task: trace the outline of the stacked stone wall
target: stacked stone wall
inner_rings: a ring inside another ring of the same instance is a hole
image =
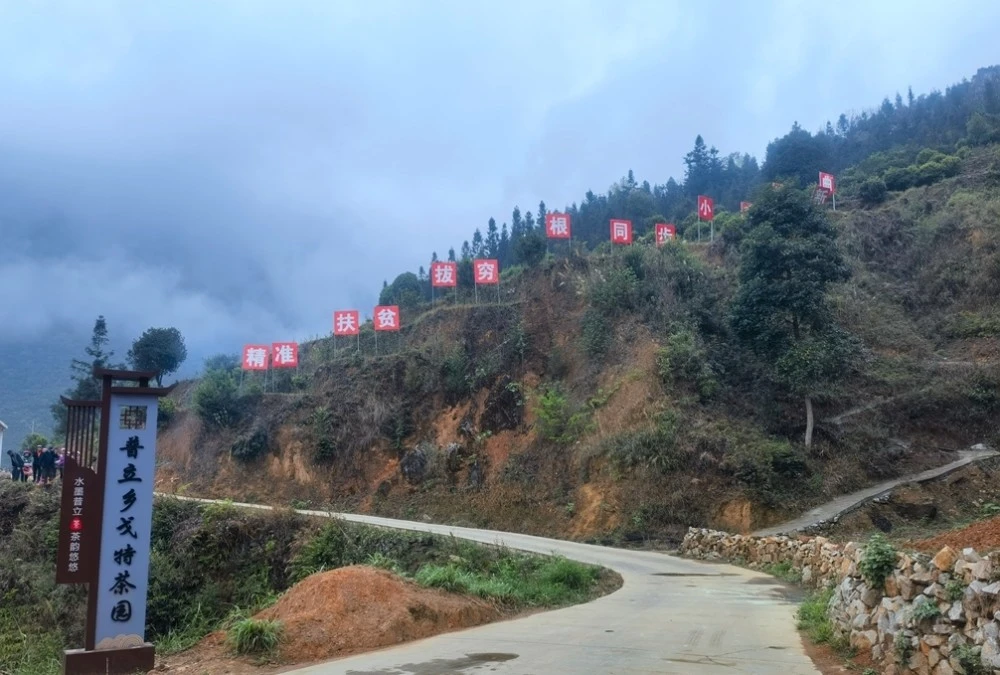
[[[757,537],[691,528],[682,543],[681,552],[689,557],[730,562],[765,571],[777,565],[797,571],[806,585],[833,589],[829,611],[835,630],[847,637],[854,648],[869,653],[882,672],[892,675],[915,673],[922,675],[982,674],[1000,675],[1000,555],[981,555],[969,547],[959,552],[947,546],[933,556],[897,552],[894,568],[880,587],[868,584],[860,570],[865,547],[856,543],[836,544],[823,537]]]

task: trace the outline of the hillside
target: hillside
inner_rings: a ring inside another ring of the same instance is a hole
[[[862,357],[844,377],[815,398],[816,430],[812,448],[803,447],[803,406],[733,334],[728,321],[746,225],[737,217],[715,222],[720,233],[712,245],[684,240],[656,249],[647,235],[628,250],[559,250],[535,264],[505,269],[500,303],[461,296],[404,308],[402,333],[380,339],[376,358],[369,324],[356,355],[353,340],[328,338],[303,345],[300,371],[275,377],[266,393],[249,377],[236,392],[237,375],[223,369],[178,393],[180,407],[161,437],[159,485],[164,490],[284,504],[294,503],[598,540],[678,539],[689,524],[740,530],[766,525],[828,498],[886,478],[946,462],[954,450],[996,439],[1000,273],[1000,148],[963,148],[946,161],[956,163],[956,174],[890,194],[884,203],[865,207],[849,191],[871,177],[863,163],[845,178],[845,196],[829,216],[852,278],[831,288],[830,299],[838,327],[862,341]]]

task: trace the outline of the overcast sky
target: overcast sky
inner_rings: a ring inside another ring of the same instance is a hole
[[[493,216],[503,223],[515,204],[534,212],[541,198],[553,209],[578,200],[589,187],[601,192],[630,169],[654,183],[682,174],[682,158],[699,132],[724,153],[737,150],[759,155],[796,120],[812,131],[844,111],[867,109],[911,85],[917,94],[944,87],[1000,60],[996,42],[1000,5],[997,1],[701,2],[570,0],[231,1],[147,2],[0,0],[0,340],[33,337],[66,325],[88,330],[101,312],[120,335],[135,335],[150,325],[179,327],[195,355],[236,350],[242,342],[300,339],[329,332],[333,308],[371,309],[383,279],[427,263],[433,249],[442,255]]]

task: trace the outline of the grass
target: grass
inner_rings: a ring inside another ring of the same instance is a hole
[[[283,626],[281,621],[245,618],[235,622],[227,633],[227,641],[231,648],[238,654],[264,656],[274,653],[280,642],[283,632]]]
[[[447,564],[428,564],[421,567],[414,576],[414,580],[422,586],[442,589],[452,592],[468,594],[499,603],[512,608],[566,605],[586,599],[595,587],[600,576],[600,569],[560,557],[547,558],[502,551],[500,555],[485,568],[476,569],[465,561],[454,561]]]
[[[833,593],[833,589],[824,589],[812,593],[804,601],[797,612],[798,628],[806,633],[812,643],[829,645],[837,653],[844,658],[852,658],[855,654],[846,637],[837,634],[830,618],[828,609]]]
[[[59,632],[51,630],[30,629],[35,623],[24,609],[8,606],[5,598],[0,609],[0,673],[23,675],[54,675],[61,672],[63,644]]]
[[[790,583],[798,583],[803,579],[800,571],[794,569],[791,562],[783,561],[768,566],[763,569],[764,572],[773,576],[783,581]]]

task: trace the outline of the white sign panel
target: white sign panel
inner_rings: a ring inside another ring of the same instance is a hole
[[[95,649],[121,648],[141,645],[145,640],[144,632],[149,574],[157,418],[157,396],[111,394],[107,460],[104,477],[105,488],[98,585],[89,592],[97,593]]]

